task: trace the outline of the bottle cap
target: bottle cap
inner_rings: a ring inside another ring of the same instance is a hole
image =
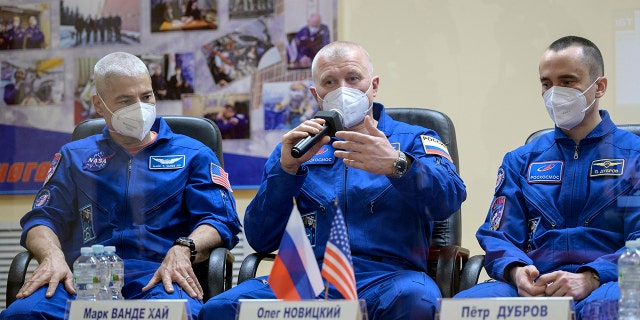
[[[104,247],[103,245],[95,244],[97,245],[92,245],[91,247],[94,253],[100,254],[104,252]]]
[[[116,251],[115,246],[105,246],[104,248],[104,252],[110,252],[112,253]]]
[[[93,253],[93,249],[90,247],[82,247],[81,250],[81,254],[89,254]]]

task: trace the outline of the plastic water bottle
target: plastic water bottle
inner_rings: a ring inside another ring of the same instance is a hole
[[[618,258],[618,284],[620,289],[619,312],[619,320],[635,320],[640,319],[640,243],[640,239],[628,240],[625,245],[627,250]]]
[[[110,269],[110,263],[108,259],[104,254],[104,246],[97,244],[91,247],[94,255],[97,260],[97,270],[99,282],[99,290],[97,300],[111,300],[111,296],[109,287]]]
[[[77,295],[76,300],[96,300],[99,289],[99,281],[97,271],[97,261],[93,254],[93,251],[91,247],[81,247],[81,255],[73,262],[74,285]]]
[[[104,252],[110,264],[110,279],[109,285],[111,297],[112,300],[125,300],[121,293],[121,290],[124,283],[124,263],[122,259],[116,254],[115,246],[105,246],[105,251]]]

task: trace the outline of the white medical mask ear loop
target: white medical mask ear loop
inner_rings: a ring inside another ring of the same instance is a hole
[[[595,81],[585,90],[582,93],[583,97],[584,96],[586,92],[590,90],[601,77],[597,77]],[[595,102],[598,98],[596,97],[594,97],[594,99],[590,105],[585,108],[586,109],[581,110],[581,113],[583,113],[587,111],[587,110],[591,108],[591,107]],[[586,99],[586,96],[585,97]]]
[[[100,94],[97,91],[96,94],[98,96],[106,110],[111,114],[112,120],[113,120],[114,113],[112,112],[104,101]],[[118,133],[117,131],[113,130],[110,128],[108,128],[108,130],[109,132]]]

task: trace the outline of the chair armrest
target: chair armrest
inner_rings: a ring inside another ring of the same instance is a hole
[[[484,263],[485,255],[475,255],[470,258],[467,262],[462,271],[462,274],[460,279],[459,292],[470,288],[477,283]]]
[[[7,280],[6,303],[6,307],[16,300],[16,296],[18,292],[24,283],[30,261],[32,260],[33,256],[29,251],[25,251],[18,253],[13,259],[9,271]]]
[[[227,248],[215,248],[210,252],[209,259],[192,265],[195,274],[203,289],[204,293],[203,299],[205,302],[210,298],[230,288],[231,286],[234,256]]]
[[[212,252],[209,258],[208,276],[209,290],[209,297],[212,297],[231,288],[233,277],[233,262],[236,260],[231,251],[225,248],[215,248]]]
[[[437,246],[430,247],[429,260],[437,260],[437,268],[435,280],[444,298],[449,298],[456,294],[459,290],[460,277],[464,266],[466,264],[470,254],[469,250],[460,246],[451,245],[447,246]]]
[[[244,259],[241,265],[238,276],[238,284],[248,279],[255,278],[260,262],[264,260],[269,261],[274,261],[276,254],[272,253],[251,253]]]

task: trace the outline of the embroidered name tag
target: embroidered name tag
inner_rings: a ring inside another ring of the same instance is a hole
[[[154,170],[159,170],[174,169],[183,168],[185,165],[185,155],[173,155],[169,156],[151,156],[149,159],[149,169]]]
[[[329,144],[322,146],[318,151],[311,159],[306,162],[306,164],[332,164],[335,162],[335,158],[334,153],[335,149]]]
[[[543,183],[552,184],[558,184],[562,182],[563,168],[563,161],[548,161],[546,162],[534,162],[529,165],[528,176],[528,180],[527,178],[529,184]]]
[[[624,168],[624,159],[601,159],[592,161],[590,168],[590,177],[607,176],[619,176],[623,174]]]

